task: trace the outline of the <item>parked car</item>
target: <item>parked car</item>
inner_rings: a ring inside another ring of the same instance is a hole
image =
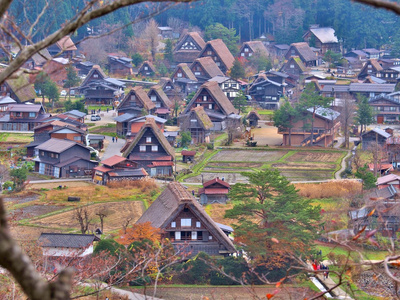
[[[65,96],[67,95],[67,91],[66,90],[62,90],[60,93],[60,95],[64,97]]]
[[[101,117],[98,115],[91,115],[91,121],[97,121],[101,120]]]

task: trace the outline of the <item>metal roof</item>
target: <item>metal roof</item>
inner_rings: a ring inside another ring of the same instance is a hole
[[[53,233],[42,233],[39,239],[40,246],[45,247],[55,247],[78,248],[84,248],[88,246],[94,242],[92,241],[99,240],[96,236],[92,234],[75,234]]]
[[[315,112],[316,114],[317,115],[321,117],[332,121],[333,120],[337,119],[339,117],[340,113],[329,108],[318,107]],[[313,112],[313,108],[310,108],[306,110],[310,111],[308,112]]]
[[[373,92],[380,93],[382,92],[387,93],[391,93],[395,91],[395,84],[380,84],[360,83],[352,83],[351,82],[349,91],[352,92]]]

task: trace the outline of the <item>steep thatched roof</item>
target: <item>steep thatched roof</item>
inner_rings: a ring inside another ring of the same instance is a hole
[[[142,127],[138,133],[135,137],[135,138],[126,149],[123,154],[123,157],[129,157],[129,156],[133,149],[138,143],[147,129],[150,129],[163,147],[166,152],[174,159],[175,157],[175,152],[165,137],[163,133],[156,124],[154,118],[147,118],[144,125]]]
[[[152,91],[157,94],[157,95],[159,98],[163,103],[166,107],[171,108],[172,108],[173,104],[172,103],[169,99],[168,97],[163,90],[162,86],[158,85],[155,85],[151,87],[148,93],[148,95],[149,97]]]
[[[212,78],[216,76],[224,76],[223,72],[220,69],[213,59],[210,57],[200,57],[202,58],[197,58],[193,63],[190,68],[192,71],[193,73],[193,68],[196,63],[200,64],[200,65],[210,78]]]
[[[193,214],[199,219],[206,228],[218,241],[224,245],[226,249],[232,253],[236,251],[232,241],[227,236],[211,218],[193,196],[178,182],[172,182],[167,185],[167,187],[138,220],[137,223],[141,223],[150,222],[153,227],[164,229],[171,222],[182,212],[185,207],[188,207]]]
[[[223,39],[216,39],[214,40],[208,41],[199,56],[200,57],[204,57],[205,55],[205,51],[207,51],[208,45],[213,49],[216,54],[220,59],[227,69],[228,70],[232,67],[235,59],[225,44],[222,40]]]
[[[134,94],[139,101],[143,105],[146,110],[150,110],[155,108],[155,105],[150,99],[146,93],[141,86],[137,86],[131,89],[131,90],[124,98],[121,102],[118,108],[122,108],[125,102],[128,101],[129,101],[130,97]]]
[[[177,65],[176,70],[173,75],[174,76],[180,70],[181,70],[185,78],[187,78],[193,81],[197,81],[197,79],[195,75],[194,75],[192,71],[186,63],[181,63]]]
[[[36,93],[32,84],[30,84],[28,79],[26,75],[22,74],[17,78],[11,78],[6,80],[5,82],[17,97],[19,99],[13,99],[21,102],[25,102],[36,99]]]

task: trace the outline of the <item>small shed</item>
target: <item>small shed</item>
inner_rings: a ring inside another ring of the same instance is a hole
[[[259,114],[255,111],[250,111],[246,117],[249,123],[249,126],[254,127],[258,126],[258,121],[262,119],[261,118]]]
[[[392,135],[379,128],[375,128],[362,134],[361,138],[362,144],[362,150],[369,150],[377,145],[382,148],[386,147],[386,140]]]
[[[191,151],[183,150],[181,153],[182,157],[182,161],[185,163],[192,162],[194,161],[194,156],[195,158],[196,151]]]
[[[88,135],[87,136],[88,144],[94,148],[97,149],[102,149],[104,146],[104,141],[105,137],[104,135],[90,134]]]
[[[198,193],[200,197],[200,202],[202,205],[215,203],[224,204],[228,201],[228,195],[230,188],[230,184],[221,179],[218,177],[204,183],[203,184],[203,188],[199,189]]]

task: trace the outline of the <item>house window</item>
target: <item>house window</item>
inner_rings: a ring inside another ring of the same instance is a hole
[[[245,55],[245,53],[241,53],[241,56],[244,57]]]
[[[147,65],[146,67],[145,65],[144,70],[147,71],[148,69]]]
[[[180,73],[177,73],[177,77],[180,78],[182,77],[182,73],[178,72]]]
[[[203,240],[203,232],[202,231],[198,231],[197,234],[197,240]]]
[[[185,218],[181,219],[181,227],[191,227],[191,219],[189,218]]]
[[[396,111],[396,107],[389,107],[389,110],[392,111]]]
[[[244,49],[245,52],[249,52],[249,49],[247,48]]]
[[[136,97],[134,96],[136,95],[131,95],[131,101],[134,101]]]
[[[20,117],[21,115],[21,113],[19,112],[17,112],[15,113],[16,117]]]
[[[73,140],[76,141],[80,141],[81,139],[81,137],[79,136],[74,136]]]
[[[253,56],[252,55],[252,53],[249,53],[249,57]]]
[[[156,102],[155,106],[157,107],[155,108],[160,108],[161,107],[161,103],[160,102]]]
[[[45,152],[44,151],[40,151],[40,156],[44,156],[45,154]]]
[[[216,64],[218,67],[221,65],[219,61],[217,61]]]
[[[94,78],[98,78],[98,74],[94,74],[93,76]]]
[[[175,234],[175,240],[181,240],[181,232],[180,231],[176,231]]]
[[[212,240],[213,239],[211,235],[209,235],[209,240]]]
[[[237,88],[237,84],[235,83],[234,83],[230,86],[233,88]]]
[[[197,240],[197,232],[196,231],[192,231],[191,234],[191,240]]]
[[[181,240],[191,240],[192,235],[190,231],[185,231],[181,232]]]
[[[29,117],[32,118],[36,117],[36,113],[34,112],[29,112]]]
[[[197,102],[196,107],[199,107],[201,105],[198,103]]]
[[[372,67],[372,65],[368,65],[368,69],[371,69]]]
[[[212,55],[212,51],[207,51],[207,55],[211,56]]]
[[[151,148],[152,152],[157,152],[158,150],[158,145],[153,145]]]
[[[146,146],[145,145],[141,145],[140,148],[140,152],[146,152]]]
[[[176,228],[176,222],[171,222],[171,226],[172,228]]]
[[[146,143],[151,143],[152,140],[151,137],[146,137]]]
[[[151,101],[155,102],[157,98],[156,96],[151,96]]]
[[[205,94],[203,97],[203,101],[207,101],[207,96]]]
[[[227,83],[225,83],[224,86],[225,89],[229,87],[229,84]]]
[[[196,228],[200,228],[201,226],[201,224],[198,220],[196,223]]]
[[[209,109],[213,109],[213,104],[209,104],[208,107]]]
[[[200,76],[202,74],[199,72],[195,72],[194,75],[196,76]]]
[[[291,51],[291,55],[295,55],[295,50],[293,48]]]
[[[290,68],[293,69],[294,69],[294,64],[290,64]]]

